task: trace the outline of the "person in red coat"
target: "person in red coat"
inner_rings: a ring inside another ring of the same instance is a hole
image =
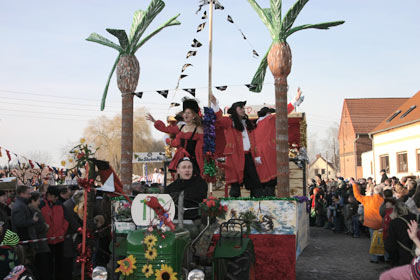
[[[244,108],[246,101],[234,102],[228,111],[229,117],[223,117],[223,113],[217,104],[217,99],[211,94],[212,109],[216,112],[216,126],[223,127],[226,143],[224,151],[225,159],[225,177],[226,183],[231,185],[229,196],[234,197],[241,197],[240,187],[242,184],[251,191],[251,197],[262,197],[262,188],[255,165],[261,163],[256,147],[255,134],[255,125],[249,120]]]
[[[51,252],[51,257],[52,259],[50,269],[51,275],[55,275],[55,279],[62,279],[62,268],[64,237],[67,231],[68,227],[68,222],[64,216],[64,209],[62,203],[58,201],[60,190],[55,186],[49,186],[46,193],[45,198],[41,203],[40,207],[42,215],[47,225],[48,225],[47,238],[56,237],[62,237],[48,240],[48,244],[50,248]]]
[[[200,110],[197,101],[194,99],[183,99],[183,117],[184,121],[172,126],[166,126],[162,121],[156,120],[153,117],[150,113],[146,115],[146,119],[153,122],[155,128],[162,132],[170,134],[176,134],[175,139],[166,139],[167,144],[177,148],[176,152],[168,168],[172,172],[176,172],[176,167],[180,159],[187,157],[191,158],[194,168],[194,175],[202,175],[204,166],[203,149],[203,130],[201,122],[201,118],[199,114]]]
[[[276,148],[276,127],[275,120],[276,122],[275,113],[275,109],[266,107],[263,107],[258,113],[257,127],[255,131],[255,134],[257,149],[261,158],[261,164],[257,166],[257,171],[263,187],[263,196],[270,197],[275,195],[275,187],[277,183]],[[289,103],[287,109],[289,114],[293,111],[295,107],[299,106],[303,100],[303,96],[301,97],[302,92],[300,88],[298,88],[297,94],[291,103]]]

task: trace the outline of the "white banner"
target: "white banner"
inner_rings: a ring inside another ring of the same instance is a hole
[[[143,163],[158,162],[162,162],[166,160],[165,152],[143,152],[141,153],[134,153],[133,159],[133,163]]]

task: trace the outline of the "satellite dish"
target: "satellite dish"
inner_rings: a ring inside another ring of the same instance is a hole
[[[173,220],[175,216],[175,205],[170,195],[168,194],[138,194],[132,202],[131,211],[132,218],[134,222],[137,226],[148,226],[151,224],[156,225],[160,224],[160,220],[157,217],[153,209],[152,209],[145,204],[146,197],[151,196],[157,197],[157,198],[162,206],[167,212],[171,220]]]

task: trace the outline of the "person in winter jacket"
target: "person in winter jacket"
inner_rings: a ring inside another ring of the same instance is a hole
[[[359,186],[352,179],[351,181],[353,188],[353,192],[356,200],[363,204],[364,208],[364,218],[363,225],[369,228],[370,235],[372,239],[373,231],[382,228],[382,218],[379,213],[379,209],[382,204],[384,200],[381,194],[381,187],[374,187],[374,194],[371,196],[364,196],[360,194]],[[378,256],[374,255],[371,255],[371,262],[378,263]]]
[[[20,240],[30,240],[29,231],[29,227],[33,225],[40,219],[36,216],[32,216],[31,212],[27,204],[30,197],[30,191],[29,187],[24,185],[17,186],[16,193],[17,195],[15,203],[13,204],[11,214],[14,232],[16,232],[19,236]]]
[[[49,270],[51,259],[50,249],[47,241],[40,241],[29,244],[35,254],[32,261],[35,266],[35,274],[38,280],[49,280],[51,275]],[[38,239],[46,238],[49,227],[46,223],[39,208],[41,200],[41,196],[39,192],[32,192],[29,201],[28,205],[32,215],[39,218],[37,222],[29,228],[29,233],[31,240]]]
[[[64,216],[64,209],[62,204],[58,202],[59,194],[60,190],[55,186],[49,186],[46,193],[45,197],[41,204],[41,211],[44,218],[49,227],[47,234],[47,238],[56,237],[60,238],[50,239],[48,242],[51,251],[52,259],[51,266],[52,264],[52,270],[56,280],[60,280],[63,278],[62,271],[63,249],[64,240],[63,236],[67,233],[68,223]]]
[[[408,264],[410,263],[412,259],[411,250],[413,243],[409,236],[407,232],[411,220],[416,221],[416,216],[408,211],[408,209],[403,202],[397,202],[394,210],[390,217],[394,219],[392,219],[389,225],[387,237],[384,241],[385,250],[389,253],[391,264],[392,266],[396,266]]]

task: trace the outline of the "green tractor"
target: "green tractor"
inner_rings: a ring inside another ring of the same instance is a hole
[[[176,229],[158,234],[154,233],[155,238],[148,244],[146,238],[151,235],[148,226],[136,226],[136,229],[128,230],[124,233],[113,234],[116,240],[113,244],[113,266],[109,269],[112,279],[116,279],[115,268],[116,260],[132,255],[136,260],[136,268],[131,276],[132,279],[195,280],[213,279],[222,280],[227,279],[231,280],[238,279],[242,280],[254,279],[254,250],[252,240],[245,235],[246,227],[245,221],[237,219],[232,219],[219,225],[208,218],[201,222],[186,220],[184,222],[183,215],[184,211],[197,210],[192,208],[184,209],[183,204],[183,193],[181,193],[178,202],[178,220],[175,220]],[[137,209],[150,210],[143,206],[136,208],[135,203],[144,199],[135,197],[131,211],[136,217],[139,213],[134,214],[133,210]],[[146,275],[144,268],[150,265],[153,269],[153,274]],[[165,201],[160,195],[150,194],[152,196],[158,196],[163,205],[168,205],[172,201]],[[104,271],[98,268],[93,274],[95,280],[95,275],[103,275]],[[217,230],[219,235],[212,237]],[[104,279],[102,276],[96,279]],[[140,212],[140,216],[145,214]]]

